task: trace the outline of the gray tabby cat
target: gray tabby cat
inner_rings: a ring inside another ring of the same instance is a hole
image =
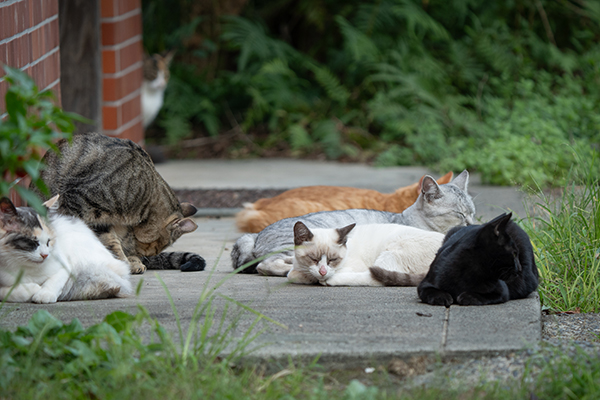
[[[292,267],[294,239],[293,227],[297,221],[302,221],[309,229],[318,228],[332,228],[352,224],[371,224],[392,223],[411,226],[426,230],[445,233],[455,226],[473,224],[476,207],[467,192],[469,173],[465,170],[448,184],[440,185],[430,176],[424,176],[422,184],[421,193],[414,204],[400,214],[373,210],[357,209],[319,212],[297,217],[284,219],[272,224],[257,234],[245,234],[236,241],[231,254],[233,268],[236,269],[248,264],[241,272],[246,273],[260,273],[265,275],[286,276]]]
[[[129,263],[132,273],[142,273],[147,269],[161,269],[204,270],[205,260],[194,253],[175,253],[159,254],[167,247],[173,244],[181,235],[194,231],[198,225],[188,217],[195,214],[196,208],[188,203],[179,203],[172,190],[157,172],[149,156],[140,146],[129,140],[115,138],[96,133],[75,135],[70,145],[67,141],[58,142],[61,156],[49,151],[44,158],[46,166],[41,175],[52,195],[60,194],[59,213],[79,217],[94,231],[104,245],[119,259]]]

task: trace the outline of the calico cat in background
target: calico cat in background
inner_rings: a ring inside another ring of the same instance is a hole
[[[286,276],[292,267],[294,242],[293,227],[297,221],[302,221],[309,229],[320,228],[330,228],[344,226],[354,223],[358,225],[369,224],[400,224],[436,232],[445,233],[455,226],[472,224],[475,216],[475,207],[471,198],[467,192],[469,173],[465,170],[450,183],[439,186],[431,176],[425,176],[422,183],[421,193],[415,203],[400,214],[375,210],[356,209],[318,212],[298,217],[284,219],[274,223],[257,234],[250,233],[242,235],[233,246],[231,256],[233,269],[244,267],[240,272],[247,273],[260,273],[264,275]]]
[[[238,229],[242,232],[258,233],[272,223],[282,219],[294,217],[316,212],[351,209],[369,209],[400,213],[413,204],[416,200],[421,191],[423,176],[419,182],[398,189],[394,192],[389,194],[379,192],[374,190],[335,186],[308,186],[291,189],[271,198],[260,199],[253,203],[244,203],[244,209],[237,214],[236,221]],[[449,172],[437,180],[438,184],[446,184],[452,180],[453,173]]]
[[[26,207],[15,208],[8,198],[0,198],[0,300],[16,302],[52,303],[58,301],[97,299],[112,297],[124,297],[134,293],[129,279],[129,268],[128,264],[113,257],[96,236],[82,221],[74,217],[60,215],[55,212],[58,195],[43,204],[51,208],[46,219],[41,217],[33,209]],[[21,279],[16,283],[21,272]]]
[[[293,265],[287,276],[289,281],[302,284],[318,283],[328,286],[383,286],[382,282],[372,275],[372,270],[376,271],[380,279],[392,271],[397,282],[402,281],[402,286],[416,286],[423,279],[444,238],[443,234],[402,225],[392,224],[369,224],[356,226],[355,223],[342,228],[309,229],[304,223],[298,221],[294,227],[294,241],[295,247]]]
[[[144,56],[143,71],[143,80],[141,92],[142,116],[142,122],[144,128],[148,127],[153,121],[162,107],[164,99],[164,94],[167,87],[170,76],[169,67],[174,55],[174,50],[165,55],[155,54],[151,56],[147,55]]]
[[[103,244],[119,259],[129,263],[132,273],[142,273],[148,268],[166,269],[204,270],[205,260],[194,253],[177,253],[159,254],[167,247],[173,244],[181,235],[192,232],[198,227],[190,217],[197,211],[193,205],[179,202],[172,190],[156,170],[148,154],[138,145],[132,141],[107,136],[97,133],[74,135],[71,143],[65,140],[59,142],[60,156],[54,152],[47,152],[44,158],[45,167],[40,174],[53,196],[60,193],[59,213],[80,218],[96,233]]]
[[[454,303],[461,305],[483,305],[501,303],[515,299],[525,298],[537,288],[539,279],[531,242],[526,232],[511,220],[512,213],[501,215],[485,224],[454,228],[449,231],[426,276],[418,287],[418,295],[423,302],[435,305],[443,305],[447,307]]]

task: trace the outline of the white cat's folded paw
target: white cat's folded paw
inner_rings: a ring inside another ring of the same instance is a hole
[[[47,290],[42,289],[35,293],[31,299],[32,302],[35,303],[44,304],[53,303],[57,302],[58,296],[57,294]]]
[[[41,286],[35,283],[24,283],[20,284],[13,288],[9,287],[4,287],[0,288],[0,300],[5,299],[10,302],[29,302],[34,294],[40,290]]]

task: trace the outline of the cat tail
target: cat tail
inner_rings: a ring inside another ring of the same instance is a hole
[[[265,215],[265,213],[256,209],[254,203],[243,203],[244,210],[243,208],[236,216],[236,223],[237,227],[240,232],[257,233],[264,229],[266,226],[270,225],[273,221],[269,220],[268,215]]]
[[[254,252],[255,242],[257,235],[256,233],[249,233],[243,235],[237,240],[232,249],[231,256],[233,270],[235,270],[246,264],[248,264],[244,269],[240,270],[241,273],[252,274],[258,273],[256,268],[259,262],[255,260]]]
[[[178,269],[183,272],[202,271],[205,269],[206,265],[205,259],[195,253],[185,252],[165,252],[154,256],[142,258],[142,263],[150,270],[169,270]]]
[[[57,301],[87,300],[102,299],[118,297],[128,297],[134,294],[133,288],[129,278],[129,264],[115,259],[112,262],[102,268],[91,267],[87,268],[83,266],[75,269],[82,271],[75,276],[70,277]]]
[[[424,278],[426,274],[410,274],[401,272],[393,271],[374,266],[375,267],[370,267],[370,271],[373,278],[383,284],[383,286],[417,286]]]

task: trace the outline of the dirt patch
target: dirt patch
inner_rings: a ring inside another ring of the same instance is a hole
[[[243,203],[248,202],[254,202],[260,198],[273,197],[289,189],[197,189],[174,189],[175,194],[181,202],[187,202],[191,203],[198,208],[238,208],[243,207]]]

